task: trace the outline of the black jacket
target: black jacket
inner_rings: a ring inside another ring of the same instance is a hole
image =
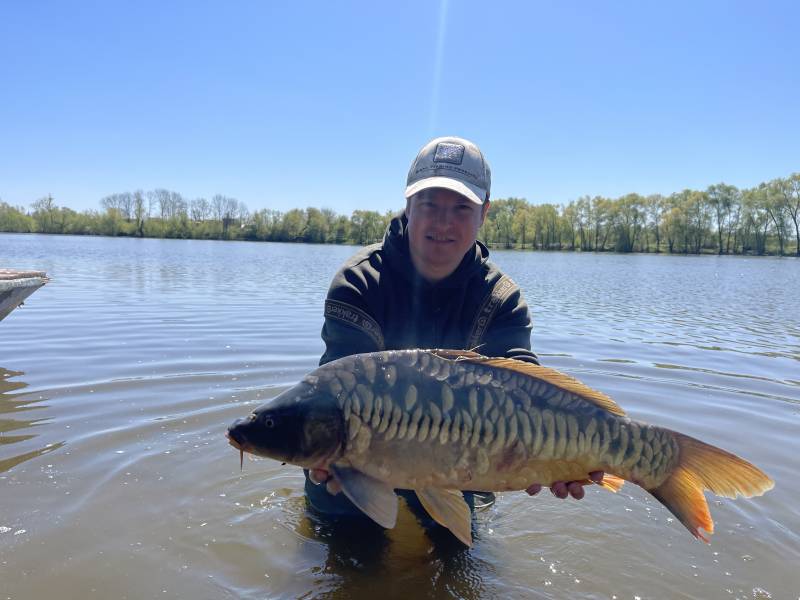
[[[392,219],[382,243],[366,247],[349,259],[334,277],[325,302],[325,320],[321,335],[326,346],[320,365],[347,355],[380,350],[417,348],[474,349],[485,356],[502,356],[537,362],[530,343],[532,326],[528,308],[517,285],[488,260],[489,251],[480,241],[467,253],[454,273],[436,284],[427,283],[414,269],[409,252],[405,216]]]

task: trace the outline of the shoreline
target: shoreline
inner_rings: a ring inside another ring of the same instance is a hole
[[[487,243],[479,239],[491,251],[528,252],[552,254],[557,253],[603,255],[635,255],[689,257],[785,258],[800,258],[795,254],[779,254],[775,252],[766,252],[762,254],[752,253],[719,253],[715,250],[705,249],[699,253],[686,252],[650,251],[617,251],[612,249],[598,250],[587,250],[563,248],[545,249],[522,247],[506,247],[505,244]],[[266,240],[240,238],[232,239],[177,237],[139,236],[91,234],[0,231],[0,236],[5,235],[64,237],[118,239],[220,242],[257,243],[312,246],[345,246],[355,248],[361,248],[381,241],[377,240],[363,244],[342,242],[317,242]]]

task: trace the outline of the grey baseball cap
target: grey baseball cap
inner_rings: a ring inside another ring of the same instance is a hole
[[[408,174],[405,195],[406,199],[420,191],[431,188],[446,188],[462,195],[478,204],[483,204],[489,196],[491,181],[491,170],[479,148],[468,140],[457,137],[441,137],[428,142],[421,150],[412,164]]]

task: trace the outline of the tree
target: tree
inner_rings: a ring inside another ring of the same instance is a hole
[[[58,207],[55,205],[53,196],[49,194],[39,199],[32,203],[34,221],[36,222],[38,231],[45,233],[59,233]]]
[[[616,242],[616,250],[620,252],[631,252],[633,251],[644,220],[644,214],[643,209],[644,199],[637,194],[629,194],[620,198],[614,203],[614,207],[612,213],[612,222],[617,235]]]
[[[385,228],[383,217],[375,211],[357,210],[352,213],[350,221],[350,227],[351,239],[356,243],[363,245],[375,242],[379,240]]]
[[[646,226],[649,225],[653,230],[655,238],[655,252],[660,253],[661,235],[661,225],[664,214],[666,210],[666,205],[665,198],[660,194],[653,194],[645,198],[644,203]]]
[[[520,244],[524,250],[534,228],[534,214],[532,208],[526,204],[516,210],[513,220],[512,227],[515,238]]]
[[[307,220],[307,224],[304,237],[304,241],[314,243],[324,243],[327,241],[329,224],[322,211],[316,208],[310,207],[306,209]]]
[[[136,190],[133,194],[133,210],[136,226],[135,230],[138,237],[144,237],[144,225],[145,219],[148,215],[145,206],[145,201],[144,192],[141,190]]]
[[[600,250],[604,252],[609,230],[607,225],[611,210],[611,201],[599,196],[594,196],[591,201],[592,207],[592,212],[594,216],[594,247],[595,251]],[[605,233],[602,239],[602,242],[600,238],[601,233]]]
[[[576,239],[578,234],[579,224],[579,216],[577,207],[575,201],[571,201],[567,206],[562,208],[562,219],[564,227],[570,238],[570,250],[575,250],[576,246]]]
[[[489,214],[492,215],[491,223],[493,231],[491,238],[493,242],[502,242],[506,248],[512,248],[514,244],[514,221],[515,213],[523,201],[515,198],[508,199],[499,199],[492,202],[491,209]]]
[[[581,251],[589,251],[591,244],[591,240],[589,233],[593,227],[593,216],[591,198],[587,195],[579,198],[576,203],[577,217],[577,223],[579,232],[580,244]]]
[[[766,251],[766,241],[770,220],[769,214],[766,210],[767,198],[767,191],[764,183],[756,188],[745,191],[743,195],[744,229],[742,236],[742,253],[751,251],[758,255],[763,255]]]
[[[724,232],[728,229],[732,214],[734,210],[738,189],[734,186],[721,183],[709,187],[706,192],[709,203],[715,215],[717,228],[718,254],[722,255],[724,251],[723,238]]]
[[[776,179],[765,186],[764,207],[772,222],[779,241],[779,255],[784,255],[784,243],[786,235],[787,226],[786,219],[789,216],[786,209],[780,183]]]
[[[211,200],[212,213],[215,219],[220,225],[220,239],[228,239],[229,228],[235,217],[239,208],[237,200],[217,193]]]
[[[0,201],[0,231],[5,232],[13,232],[26,233],[33,232],[36,226],[35,221],[28,215],[27,215],[22,207],[14,207],[4,202]]]
[[[792,221],[794,225],[796,240],[796,255],[800,258],[800,173],[793,173],[789,178],[776,180],[776,184],[779,192],[782,198],[783,209]]]

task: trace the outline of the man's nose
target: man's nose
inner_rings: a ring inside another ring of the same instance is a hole
[[[442,225],[448,225],[452,220],[453,215],[453,211],[446,207],[442,207],[437,211],[436,220],[437,224]]]

